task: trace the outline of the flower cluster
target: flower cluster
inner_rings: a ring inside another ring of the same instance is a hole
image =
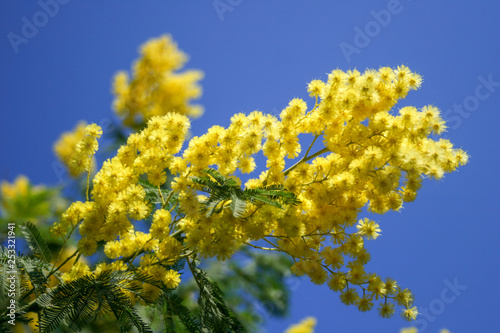
[[[189,128],[189,122],[186,116],[175,113],[171,113],[163,117],[153,116],[148,122],[148,127],[139,134],[132,134],[125,145],[118,150],[117,156],[105,162],[93,180],[92,201],[73,203],[63,215],[62,219],[53,228],[53,232],[62,236],[78,227],[81,238],[78,245],[81,254],[88,255],[95,253],[99,241],[105,241],[104,253],[111,259],[122,257],[121,261],[116,262],[106,268],[115,269],[127,269],[125,262],[132,263],[137,256],[145,251],[151,253],[142,256],[140,262],[140,270],[154,277],[159,277],[168,288],[175,288],[181,280],[177,271],[164,268],[158,262],[169,263],[177,261],[182,253],[183,247],[177,239],[169,236],[170,212],[164,209],[155,210],[150,234],[135,231],[131,222],[145,219],[151,215],[152,207],[146,199],[145,189],[139,184],[140,177],[145,176],[152,184],[159,185],[167,181],[165,170],[176,163],[173,155],[179,152]],[[158,294],[160,289],[147,284],[150,292]],[[72,277],[77,278],[80,274],[68,274],[68,279]],[[106,269],[101,263],[100,271]]]
[[[114,108],[117,114],[122,118],[125,125],[132,127],[141,127],[150,117],[163,115],[174,112],[192,117],[199,117],[203,111],[202,107],[198,105],[191,105],[189,101],[200,97],[202,92],[198,82],[203,76],[203,72],[196,70],[189,70],[182,72],[175,72],[183,67],[188,57],[179,49],[169,34],[159,38],[148,41],[141,47],[141,57],[134,65],[131,79],[125,71],[118,72],[114,79],[113,91],[115,95]]]
[[[3,199],[12,199],[18,196],[23,196],[27,195],[30,187],[30,182],[28,178],[24,175],[20,175],[15,179],[13,183],[9,183],[6,181],[2,181],[0,185],[0,194]]]
[[[0,224],[15,221],[24,222],[28,220],[35,224],[41,221],[50,220],[54,218],[67,208],[67,204],[66,200],[60,197],[59,189],[55,189],[41,185],[34,186],[27,177],[23,175],[19,175],[13,182],[3,181],[0,184]]]
[[[411,292],[398,286],[395,280],[364,271],[370,256],[365,247],[365,241],[377,238],[382,230],[376,222],[359,216],[363,208],[378,214],[400,210],[404,202],[414,201],[425,177],[439,179],[467,162],[467,154],[446,140],[435,138],[447,128],[435,106],[405,107],[396,112],[391,111],[397,101],[420,86],[422,78],[404,66],[393,69],[385,67],[363,72],[334,70],[325,82],[316,79],[307,86],[316,103],[310,110],[303,99],[293,99],[277,118],[258,111],[233,115],[229,127],[214,126],[201,136],[192,138],[181,153],[190,124],[186,115],[193,115],[182,96],[184,108],[163,104],[156,93],[165,84],[156,73],[178,69],[185,59],[168,38],[164,37],[143,46],[143,56],[135,67],[135,77],[130,84],[119,74],[115,83],[118,111],[128,110],[127,120],[132,121],[139,111],[148,124],[141,132],[132,134],[114,157],[105,162],[93,180],[92,201],[73,203],[53,230],[62,236],[78,227],[82,237],[78,245],[81,254],[90,255],[97,250],[99,242],[104,242],[104,252],[112,261],[112,269],[137,269],[158,278],[167,288],[174,288],[181,282],[178,273],[168,267],[182,258],[189,258],[195,253],[203,257],[228,258],[243,245],[287,253],[294,259],[292,270],[296,275],[306,275],[316,284],[327,284],[333,290],[339,292],[341,301],[364,312],[372,309],[375,301],[380,300],[378,311],[383,318],[393,316],[396,305],[403,306],[402,317],[413,321],[418,313]],[[281,207],[254,201],[247,202],[242,211],[235,215],[233,199],[223,201],[206,214],[204,208],[210,193],[193,180],[210,168],[242,185],[238,173],[250,173],[256,169],[256,156],[262,153],[267,169],[245,182],[245,189],[279,188],[295,195],[300,203]],[[134,221],[152,219],[148,233],[136,230]],[[312,141],[304,153],[298,137],[303,134],[312,135]],[[157,188],[158,202],[152,202],[147,192]],[[159,292],[158,288],[145,284],[144,288],[154,296]],[[79,267],[73,278],[89,272]],[[320,141],[323,146],[314,149]]]
[[[59,139],[54,145],[54,151],[56,155],[65,165],[68,168],[70,175],[75,177],[91,170],[93,166],[92,157],[98,149],[98,144],[97,140],[102,136],[102,130],[98,125],[94,124],[86,125],[85,121],[78,123],[73,132],[64,132]]]

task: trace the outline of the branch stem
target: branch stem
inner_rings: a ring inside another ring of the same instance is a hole
[[[329,151],[331,151],[326,147],[318,151],[310,156],[306,157],[308,155],[306,155],[302,158],[296,163],[286,170],[284,172],[285,177],[287,175],[292,171],[300,164],[304,162],[306,162],[316,157]]]
[[[269,248],[257,246],[247,242],[243,243],[245,244],[252,247],[263,250],[272,251],[279,251],[278,249],[274,248]]]

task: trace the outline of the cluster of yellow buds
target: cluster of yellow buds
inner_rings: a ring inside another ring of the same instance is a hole
[[[182,72],[175,72],[183,67],[187,60],[187,55],[178,49],[176,44],[168,34],[159,38],[148,41],[141,47],[141,57],[134,65],[131,79],[125,71],[118,72],[114,79],[113,91],[115,95],[114,108],[116,112],[123,120],[124,124],[130,127],[141,127],[150,118],[154,116],[160,116],[173,112],[192,117],[199,117],[203,112],[201,105],[191,105],[189,101],[200,97],[202,92],[198,82],[204,75],[200,70],[189,70]]]
[[[68,169],[71,176],[75,177],[80,175],[85,172],[89,172],[95,164],[92,160],[92,157],[98,149],[98,144],[97,140],[102,136],[102,130],[98,125],[94,124],[87,125],[85,122],[79,122],[73,131],[63,133],[58,141],[54,145],[54,151],[56,155],[65,165]]]
[[[413,321],[418,313],[411,292],[398,286],[395,280],[364,271],[370,257],[364,245],[365,240],[376,239],[382,230],[376,222],[359,216],[363,208],[378,214],[400,210],[404,202],[414,201],[424,177],[439,179],[467,162],[467,154],[447,140],[434,137],[447,129],[435,106],[405,107],[396,112],[391,111],[397,101],[420,86],[422,78],[404,66],[393,69],[385,67],[363,72],[334,70],[325,82],[315,79],[307,87],[315,102],[310,111],[303,99],[293,99],[278,118],[255,111],[248,115],[235,114],[228,127],[214,126],[201,136],[192,138],[184,151],[180,153],[190,125],[187,115],[193,115],[183,98],[183,108],[159,101],[155,92],[164,84],[156,73],[170,71],[180,67],[184,60],[168,36],[147,43],[143,48],[143,56],[135,66],[135,77],[130,84],[119,75],[115,83],[118,112],[128,110],[127,121],[133,122],[139,111],[148,125],[140,132],[132,134],[114,157],[105,162],[93,180],[92,200],[72,204],[54,229],[59,235],[79,227],[80,236],[79,249],[82,254],[91,255],[98,249],[98,242],[104,241],[104,253],[122,270],[140,257],[139,269],[160,279],[170,288],[176,287],[180,281],[178,274],[157,264],[171,264],[194,253],[204,257],[228,258],[243,245],[287,253],[295,260],[291,270],[297,275],[306,275],[316,284],[327,283],[332,290],[339,292],[342,303],[355,305],[360,311],[371,310],[376,300],[381,300],[378,310],[382,317],[392,317],[396,304],[403,306],[402,317]],[[211,193],[201,193],[205,189],[193,180],[210,168],[242,185],[239,173],[251,173],[256,167],[256,155],[262,153],[267,168],[257,176],[246,180],[245,189],[281,188],[295,195],[299,203],[282,207],[248,201],[242,213],[234,214],[230,200],[223,202],[209,214],[203,213],[203,206]],[[136,231],[133,222],[151,217],[152,221],[149,233]],[[154,204],[147,200],[145,178],[162,200]],[[303,134],[311,134],[312,141],[304,154],[299,138]],[[147,286],[153,295],[160,291]]]

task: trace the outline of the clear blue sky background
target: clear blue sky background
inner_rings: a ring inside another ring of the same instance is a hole
[[[1,0],[0,8],[0,179],[12,180],[21,172],[37,183],[57,184],[58,178],[53,169],[52,145],[61,132],[71,129],[80,118],[97,123],[112,116],[110,86],[112,76],[117,70],[129,68],[139,45],[149,38],[170,32],[190,58],[189,67],[205,71],[203,103],[207,111],[201,119],[193,121],[193,133],[200,134],[214,124],[227,125],[231,114],[256,110],[277,113],[294,97],[307,98],[306,85],[311,79],[324,78],[332,69],[371,68],[404,64],[425,77],[422,89],[412,93],[399,106],[433,104],[448,112],[451,128],[444,136],[471,154],[470,164],[440,181],[426,181],[417,199],[400,212],[377,217],[383,231],[382,237],[368,246],[373,256],[367,269],[392,277],[415,292],[418,307],[427,309],[426,332],[436,332],[445,326],[453,332],[499,332],[499,269],[500,237],[498,198],[500,160],[498,146],[500,90],[499,35],[500,1],[407,0],[395,1],[253,1],[221,0],[233,9],[218,14],[212,1],[116,1],[65,0],[55,15],[44,22],[37,1]],[[290,324],[309,315],[318,319],[317,332],[396,332],[407,324],[400,318],[382,319],[375,312],[363,313],[341,304],[336,293],[301,279],[289,282],[294,288],[290,318],[283,320],[268,320],[266,332],[281,332]],[[8,38],[10,31],[22,37],[23,17],[33,23],[33,15],[43,26],[15,50]],[[373,14],[390,8],[391,18],[377,24]],[[445,280],[467,287],[454,293],[447,289]],[[356,52],[346,57],[340,45],[356,46]],[[463,109],[461,113],[453,109],[455,104]],[[364,41],[357,31],[368,34]]]

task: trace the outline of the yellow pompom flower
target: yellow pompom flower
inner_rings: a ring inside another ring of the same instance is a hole
[[[89,274],[92,274],[88,265],[84,264],[85,263],[78,262],[73,266],[69,272],[62,274],[61,278],[65,282],[63,283],[68,283]]]
[[[154,212],[153,218],[153,222],[151,226],[150,231],[151,236],[158,239],[162,239],[168,237],[169,233],[169,224],[171,221],[171,217],[169,211],[163,209],[159,209]]]
[[[325,89],[325,84],[323,81],[319,80],[313,80],[308,84],[307,91],[311,97],[318,97],[322,94],[324,87]]]
[[[241,157],[239,161],[239,166],[240,170],[244,173],[250,173],[255,169],[256,165],[254,158],[250,156],[246,156]]]
[[[369,297],[365,296],[365,297],[360,298],[356,304],[358,309],[362,312],[365,312],[371,310],[373,306],[373,301],[371,297]]]
[[[357,227],[358,231],[358,233],[363,236],[367,239],[376,239],[380,234],[381,230],[378,224],[377,223],[366,218],[359,220]]]
[[[418,333],[418,329],[415,327],[410,327],[408,328],[404,328],[400,329],[399,333]]]
[[[381,317],[385,318],[389,318],[393,316],[395,311],[393,303],[388,302],[386,303],[380,303],[378,310]]]
[[[167,288],[172,289],[176,288],[179,284],[181,281],[180,275],[177,271],[173,270],[168,270],[163,277],[163,282]]]
[[[401,315],[405,320],[410,321],[416,320],[418,313],[417,307],[413,306],[415,307],[409,307],[403,310],[402,314]]]

